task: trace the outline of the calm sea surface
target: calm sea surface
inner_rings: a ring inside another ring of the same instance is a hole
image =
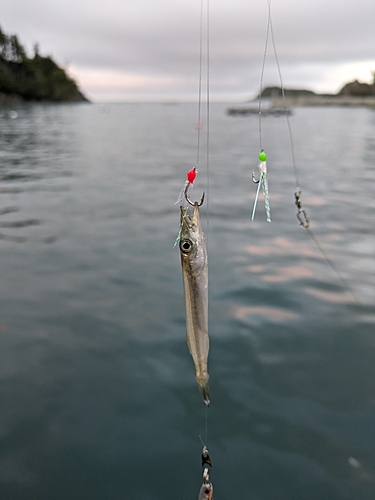
[[[1,500],[196,500],[202,479],[199,435],[205,436],[205,408],[197,389],[192,361],[187,348],[179,250],[172,247],[178,232],[179,209],[173,204],[196,157],[196,105],[129,104],[125,105],[36,105],[0,110],[0,493]],[[295,186],[287,127],[284,118],[263,118],[263,146],[267,153],[272,224],[267,223],[261,196],[253,224],[251,214],[256,187],[250,180],[259,152],[258,117],[227,117],[225,105],[211,105],[208,228],[206,203],[202,208],[203,226],[208,237],[211,406],[208,411],[208,446],[214,467],[211,475],[217,500],[374,500],[375,489],[375,111],[367,109],[323,108],[297,109],[290,119],[303,206],[308,211],[312,230],[348,287],[344,286],[296,218]],[[207,186],[205,148],[192,197],[199,198]]]

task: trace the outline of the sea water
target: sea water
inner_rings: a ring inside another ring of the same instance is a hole
[[[205,408],[196,385],[192,361],[186,345],[184,309],[179,250],[173,247],[179,228],[179,211],[174,202],[197,155],[197,105],[132,104],[108,105],[34,105],[0,109],[0,487],[2,500],[110,500],[187,500],[197,498],[202,480],[200,435],[205,439]],[[250,177],[257,166],[260,147],[257,116],[229,117],[224,104],[211,104],[209,166],[207,173],[206,120],[201,135],[200,165],[191,198],[199,200],[204,190],[207,198],[201,210],[208,248],[209,276],[210,390],[207,444],[214,467],[211,474],[217,500],[374,499],[375,493],[375,110],[360,108],[298,108],[290,117],[301,202],[311,222],[311,228],[336,273],[296,217],[294,194],[296,187],[288,130],[284,117],[265,117],[262,121],[262,146],[266,152],[272,224],[268,223],[261,194],[253,223],[251,215],[256,188]]]

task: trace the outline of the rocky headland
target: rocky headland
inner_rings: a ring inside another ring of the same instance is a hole
[[[6,35],[0,27],[0,105],[13,105],[28,102],[89,102],[79,89],[75,81],[60,67],[54,61],[51,56],[40,56],[37,44],[34,48],[33,57],[28,57],[25,49],[19,41],[17,35]]]

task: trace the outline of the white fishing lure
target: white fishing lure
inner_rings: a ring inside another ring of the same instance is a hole
[[[258,184],[252,214],[252,221],[254,220],[257,203],[261,186],[263,187],[263,192],[265,207],[267,218],[267,222],[271,222],[270,206],[269,201],[269,195],[268,188],[267,175],[266,156],[265,152],[261,149],[259,156],[260,162],[258,166],[260,174],[259,180],[255,180],[255,173],[253,169],[252,178],[253,182]]]

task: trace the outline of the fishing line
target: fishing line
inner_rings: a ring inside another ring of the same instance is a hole
[[[210,170],[210,31],[209,0],[206,0],[206,185],[207,189],[206,206],[206,248],[208,253],[209,227],[209,203],[210,199],[209,192]],[[207,443],[208,437],[208,406],[205,407],[205,443]],[[201,18],[201,31],[203,31],[203,21]],[[208,302],[208,318],[209,316],[209,300]],[[200,59],[202,62],[202,52],[200,55]],[[203,18],[203,9],[202,7],[201,12]],[[204,0],[201,1],[203,7]],[[202,32],[200,38],[203,39]],[[201,43],[201,53],[203,47]],[[209,280],[208,282],[208,288],[209,286]]]
[[[200,159],[201,139],[201,132],[203,128],[201,119],[202,111],[202,80],[204,52],[204,30],[205,32],[205,45],[206,83],[206,132],[205,136],[206,142],[206,220],[206,248],[208,251],[209,229],[209,204],[210,198],[209,194],[210,188],[210,14],[210,9],[209,0],[201,0],[200,13],[199,59],[198,112],[197,133],[197,161],[196,165],[198,169]],[[208,453],[206,446],[208,439],[208,407],[206,404],[205,409],[204,442],[200,434],[199,437],[203,446],[203,453],[205,449]],[[204,476],[207,471],[206,466],[202,462]],[[208,303],[208,312],[209,310],[209,301]]]
[[[207,247],[208,245],[209,221],[209,206],[210,198],[209,193],[210,189],[210,7],[209,0],[206,0],[207,2],[206,31],[206,63],[207,67],[206,84],[206,118],[207,122],[206,129],[206,170],[207,196],[206,209],[207,219]]]
[[[197,133],[196,154],[196,165],[187,172],[187,177],[175,204],[180,204],[180,226],[174,247],[179,243],[183,277],[185,302],[186,332],[189,350],[193,358],[196,372],[196,377],[205,406],[205,419],[204,423],[205,441],[199,436],[203,446],[201,454],[203,479],[199,499],[212,498],[213,485],[210,481],[209,476],[212,466],[206,443],[208,438],[208,407],[210,403],[207,364],[209,348],[208,327],[209,305],[208,294],[207,255],[207,242],[209,230],[209,184],[210,144],[210,108],[209,23],[209,0],[201,0],[200,7],[198,102],[198,114],[196,126]],[[204,62],[207,70],[206,77],[206,172],[206,197],[207,223],[206,242],[201,227],[199,209],[203,204],[205,197],[204,191],[200,203],[191,201],[189,195],[198,172],[201,151],[202,111],[202,76]],[[189,216],[188,211],[189,205],[193,207],[193,214]],[[204,33],[206,42],[204,48]],[[198,261],[198,265],[194,266]]]
[[[208,441],[208,406],[206,406],[205,411],[205,443],[209,442]]]
[[[261,79],[261,84],[262,84],[265,60],[266,56],[269,34],[271,34],[271,38],[273,49],[275,59],[279,77],[281,92],[283,106],[289,135],[293,170],[295,179],[296,189],[294,194],[295,198],[295,203],[297,207],[297,217],[303,229],[304,227],[327,263],[331,268],[346,289],[352,296],[357,303],[362,304],[349,284],[341,275],[331,259],[323,248],[319,240],[310,227],[310,223],[305,210],[302,208],[301,195],[301,191],[299,183],[295,158],[295,154],[293,136],[287,109],[285,95],[285,91],[278,57],[276,47],[271,12],[271,0],[267,0],[268,13],[267,32]],[[261,116],[261,109],[259,103],[259,124],[261,124],[260,118]],[[260,142],[261,140],[261,125],[259,125]]]
[[[198,168],[200,157],[200,139],[202,126],[201,121],[201,113],[202,91],[202,76],[203,54],[203,10],[204,0],[201,0],[200,17],[200,27],[199,50],[199,68],[198,91],[198,115],[196,127],[197,131],[197,148],[196,167]]]
[[[283,106],[290,140],[292,161],[293,168],[296,184],[296,190],[299,190],[299,185],[297,172],[295,159],[294,146],[293,136],[292,132],[287,108],[286,106],[285,93],[282,75],[276,48],[273,27],[271,12],[271,0],[267,0],[268,10],[268,33],[270,30],[274,55],[278,72],[280,84]]]
[[[262,150],[262,123],[261,119],[262,109],[262,100],[263,86],[263,82],[265,66],[266,59],[268,47],[269,32],[270,26],[270,11],[268,14],[267,26],[265,46],[264,51],[262,63],[260,82],[259,100],[258,113],[259,120],[258,124],[259,132],[259,140],[260,150]]]
[[[199,48],[199,66],[198,99],[198,114],[196,126],[197,132],[197,143],[196,166],[197,170],[199,165],[201,152],[201,133],[203,128],[202,119],[202,83],[204,51],[203,49],[204,35],[204,6],[206,2],[206,23],[205,27],[206,33],[205,39],[206,60],[205,58],[206,68],[206,136],[206,184],[207,188],[206,201],[207,225],[207,240],[208,238],[209,214],[209,181],[210,175],[209,170],[210,156],[209,158],[210,148],[210,66],[210,60],[209,56],[210,48],[210,39],[209,26],[210,22],[209,17],[209,0],[201,0],[200,13],[200,25]]]
[[[268,184],[267,175],[266,154],[263,149],[262,144],[262,104],[263,82],[266,59],[267,55],[270,24],[270,17],[268,14],[266,37],[264,50],[261,70],[260,83],[260,87],[258,99],[259,100],[258,107],[258,118],[259,140],[260,151],[259,156],[260,163],[258,164],[259,174],[259,179],[256,181],[254,168],[252,174],[252,181],[258,185],[256,192],[252,213],[251,220],[254,221],[255,214],[261,186],[263,189],[263,195],[267,219],[267,222],[271,222],[271,215],[269,199]]]
[[[327,254],[322,247],[319,241],[315,235],[309,227],[306,227],[306,229],[312,239],[322,254],[326,261],[330,266],[342,283],[345,288],[347,289],[358,304],[363,305],[348,282],[342,277],[331,259],[329,258]]]

